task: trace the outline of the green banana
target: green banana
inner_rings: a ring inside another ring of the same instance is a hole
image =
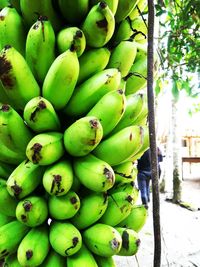
[[[4,8],[5,7],[7,7],[10,3],[10,1],[8,0],[1,0],[0,3],[0,10]]]
[[[62,256],[70,256],[78,252],[82,245],[82,237],[80,233],[76,227],[70,223],[68,222],[58,222],[54,221],[50,226],[50,230],[49,239],[52,247],[56,252]]]
[[[132,181],[128,183],[119,183],[115,185],[114,186],[114,187],[109,190],[109,194],[114,195],[112,194],[119,193],[125,193],[123,192],[127,193],[127,197],[128,196],[130,195],[132,199],[131,201],[132,205],[133,203],[134,205],[137,200],[139,194],[139,190],[138,189],[133,181]]]
[[[75,122],[69,127],[65,130],[64,135],[64,143],[66,151],[70,154],[70,155],[79,157],[80,156],[84,156],[90,153],[100,142],[103,136],[103,129],[99,119],[96,117],[91,115],[87,117],[83,117]]]
[[[94,116],[98,118],[103,128],[103,135],[104,137],[110,133],[115,127],[121,119],[123,115],[124,111],[126,107],[126,99],[124,94],[122,90],[118,90],[116,91],[112,91],[104,95],[97,103],[89,112],[86,116]]]
[[[22,17],[23,17],[27,26],[30,27],[36,22],[39,15],[44,15],[48,17],[50,21],[53,26],[54,30],[57,31],[60,29],[62,23],[54,8],[51,0],[42,0],[42,2],[39,0],[35,0],[30,2],[29,0],[20,0],[20,8],[22,13]]]
[[[58,196],[52,196],[50,197],[48,202],[49,212],[52,218],[56,219],[57,220],[63,220],[71,218],[77,213],[80,207],[80,201],[79,197],[75,192],[71,191],[68,192],[68,193],[62,196],[56,197]]]
[[[119,1],[120,0],[106,0],[103,2],[107,3],[107,4],[111,11],[112,11],[113,15],[115,15],[115,13],[116,13]],[[90,3],[91,1],[91,5],[95,5],[97,4],[102,0],[91,0]]]
[[[87,188],[96,192],[104,192],[111,188],[114,185],[115,179],[114,171],[113,170],[108,163],[99,159],[90,153],[89,155],[75,159],[74,160],[74,170],[76,175],[79,179],[82,184]]]
[[[78,229],[82,229],[86,228],[90,226],[99,220],[106,210],[108,203],[107,193],[95,193],[95,192],[88,195],[87,195],[81,199],[81,206],[79,210],[76,214],[71,220],[71,221]],[[88,212],[91,211],[93,212]]]
[[[61,196],[66,194],[70,189],[72,185],[73,181],[73,172],[71,164],[67,159],[65,159],[57,162],[53,165],[49,166],[46,170],[43,176],[43,185],[46,191],[51,195]]]
[[[17,256],[16,254],[13,254],[8,257],[6,257],[3,267],[21,267],[21,266],[18,261]]]
[[[3,8],[0,12],[0,50],[2,50],[5,45],[10,45],[14,47],[17,51],[23,55],[25,54],[25,39],[26,37],[25,30],[21,16],[18,13],[15,8],[8,6]]]
[[[59,7],[62,14],[64,16],[65,20],[71,24],[77,24],[81,23],[88,12],[89,8],[89,0],[75,0],[71,1],[65,0],[58,0]]]
[[[148,126],[143,126],[144,132],[143,142],[142,146],[138,152],[136,154],[132,155],[130,159],[128,160],[132,162],[133,162],[140,158],[143,154],[149,147],[149,131]]]
[[[83,241],[90,250],[91,251],[95,254],[100,255],[98,256],[108,257],[112,256],[116,254],[120,251],[122,243],[122,239],[120,235],[115,228],[105,224],[97,223],[90,227],[85,230],[82,235],[83,239]]]
[[[107,68],[116,68],[121,72],[121,76],[122,78],[126,76],[129,72],[131,67],[134,62],[136,56],[137,48],[136,43],[131,41],[121,41],[113,50],[111,53],[111,54]]]
[[[147,0],[139,0],[136,7],[133,9],[129,15],[130,19],[132,20],[140,16],[140,15],[145,9],[147,5]]]
[[[66,261],[65,258],[56,253],[54,250],[51,250],[50,252],[43,263],[42,264],[43,267],[64,267],[66,266],[65,261]]]
[[[144,94],[132,94],[127,96],[126,97],[126,106],[125,111],[120,121],[119,122],[110,134],[111,135],[112,135],[118,132],[124,128],[133,125],[133,124],[136,125],[135,121],[136,121],[142,110],[144,103],[144,101],[146,101]]]
[[[121,22],[123,20],[127,17],[129,16],[129,15],[136,6],[139,0],[122,0],[124,1],[119,1],[118,7],[115,15],[115,19],[117,23]]]
[[[103,2],[100,2],[96,5],[91,8],[84,21],[82,27],[82,29],[85,35],[86,39],[87,45],[91,47],[101,47],[108,43],[108,42],[111,38],[114,32],[115,26],[115,20],[114,16],[112,12],[106,3],[106,2],[101,1]]]
[[[103,257],[96,255],[95,254],[95,259],[98,265],[98,267],[117,267],[116,263],[115,262],[113,257]]]
[[[8,223],[14,220],[14,218],[10,216],[5,215],[1,213],[0,214],[0,227],[7,224]]]
[[[57,44],[59,52],[62,53],[69,49],[72,45],[73,45],[78,57],[80,57],[83,53],[85,49],[86,45],[86,40],[84,34],[79,28],[75,27],[70,27],[62,29],[58,34],[57,39]]]
[[[14,220],[0,227],[0,259],[2,259],[16,252],[17,249],[19,244],[24,236],[25,236],[29,229],[28,227],[22,224],[16,220]]]
[[[79,70],[79,63],[76,52],[72,45],[71,48],[66,51],[58,56],[53,63],[48,71],[44,81],[42,89],[42,93],[43,97],[50,101],[56,110],[64,108],[68,102],[71,97],[75,87],[78,78]]]
[[[38,20],[31,26],[27,35],[26,42],[26,60],[34,76],[39,83],[42,84],[47,73],[49,69],[55,58],[55,34],[52,26],[51,23],[46,16],[39,16]]]
[[[91,49],[89,50],[84,52],[79,59],[80,69],[79,75],[78,79],[77,84],[79,84],[83,82],[98,72],[104,70],[108,63],[110,55],[110,51],[107,48],[103,47],[101,48]]]
[[[9,105],[7,104],[0,105],[0,136],[1,140],[8,148],[25,156],[25,152],[28,142],[32,139],[33,135],[27,127],[20,115]]]
[[[77,116],[75,117],[82,115],[86,113],[100,100],[102,96],[111,91],[117,90],[118,89],[120,84],[121,76],[120,72],[116,69],[107,69],[97,73],[76,88],[70,100],[64,110],[64,113],[70,116]]]
[[[130,70],[129,73],[126,78],[126,89],[125,94],[127,95],[136,93],[138,91],[146,86],[147,82],[147,56],[143,55],[145,56],[141,56],[137,61],[137,57]]]
[[[4,214],[3,215],[15,217],[15,212],[17,204],[16,200],[12,197],[10,195],[7,190],[6,183],[6,181],[2,179],[0,179],[0,213]]]
[[[136,40],[134,41],[144,44],[148,43],[147,42],[147,30],[148,32],[147,24],[146,20],[143,19],[143,17],[138,17],[131,21],[131,27],[133,31],[133,35],[131,36],[133,40]]]
[[[10,0],[10,2],[11,6],[12,6],[17,10],[20,15],[21,13],[20,4],[20,0]]]
[[[134,154],[137,153],[142,145],[143,141],[143,128],[139,126],[131,126],[123,129],[101,142],[93,152],[95,156],[111,165],[111,166],[118,165],[128,159]]]
[[[40,96],[38,97],[32,98],[26,105],[24,109],[23,115],[24,119],[27,124],[33,131],[38,133],[48,131],[59,131],[61,127],[60,123],[59,118],[52,105],[48,100]]]
[[[43,226],[39,226],[31,229],[28,234],[24,237],[19,246],[17,252],[17,257],[19,262],[22,266],[31,267],[39,266],[44,260],[48,254],[50,247],[48,236],[48,229],[45,225]]]
[[[131,161],[127,161],[127,162],[114,166],[113,168],[115,175],[115,180],[116,184],[121,183],[127,183],[135,181],[135,180],[137,176],[137,167]]]
[[[133,123],[133,125],[139,125],[143,126],[144,125],[140,122],[146,121],[145,122],[147,121],[148,111],[147,95],[145,94],[143,94],[143,100],[142,107],[141,111],[135,119]]]
[[[88,248],[83,244],[82,245],[82,246],[76,254],[69,257],[67,257],[67,267],[98,267],[98,266],[92,254]]]
[[[70,188],[72,191],[79,192],[79,191],[81,184],[78,178],[74,175],[73,178],[73,182],[71,188]]]
[[[122,41],[129,40],[131,36],[133,33],[131,26],[131,21],[129,17],[127,17],[127,18],[121,21],[117,26],[115,30],[115,32],[112,39],[113,43],[113,45],[119,44]]]
[[[42,133],[37,135],[33,137],[29,143],[28,143],[26,151],[26,154],[29,160],[33,162],[34,164],[45,165],[49,165],[55,162],[61,158],[63,156],[64,152],[63,138],[63,134],[58,132],[49,132],[45,133]]]
[[[133,203],[133,199],[131,195],[126,192],[125,192],[121,192],[110,193],[112,194],[108,196],[108,206],[105,212],[101,218],[100,218],[99,222],[105,224],[112,226],[116,226],[118,224],[130,214],[132,207]]]
[[[16,152],[10,149],[0,140],[0,148],[1,146],[0,153],[0,161],[6,164],[17,165],[21,163],[25,158],[25,157],[24,153],[20,153],[18,152],[20,151]]]
[[[122,238],[122,245],[120,250],[117,254],[117,255],[122,256],[132,256],[136,254],[137,253],[141,242],[139,238],[138,233],[131,229],[130,229],[119,227],[114,228],[119,232]]]
[[[7,189],[10,195],[17,198],[17,199],[21,199],[28,195],[35,190],[35,189],[39,184],[41,182],[42,176],[44,172],[44,168],[38,165],[32,163],[31,161],[25,160],[19,165],[14,170],[9,177],[7,181]]]
[[[4,90],[1,80],[0,82],[0,103],[9,104],[11,104],[11,102],[8,97],[5,91]]]
[[[8,97],[12,102],[15,109],[23,110],[24,107],[28,101],[34,97],[39,96],[40,92],[40,89],[31,71],[22,55],[13,47],[7,44],[0,53],[0,79],[3,85],[3,87]],[[27,88],[28,85],[28,90]]]
[[[119,227],[124,227],[129,228],[137,232],[139,232],[143,227],[146,221],[148,216],[148,212],[147,208],[143,205],[135,205],[134,207],[133,205],[131,212],[128,217],[127,217],[116,226]]]
[[[31,197],[25,198],[18,203],[16,209],[16,218],[22,223],[30,227],[35,227],[41,225],[47,219],[48,213],[48,207],[45,199],[41,197],[33,196],[29,196]]]
[[[3,179],[7,180],[10,175],[14,169],[14,166],[11,165],[3,162],[0,162],[0,177]]]

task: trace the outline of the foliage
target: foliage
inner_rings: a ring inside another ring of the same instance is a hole
[[[160,20],[159,54],[163,71],[162,78],[167,78],[172,80],[172,92],[175,98],[178,97],[180,89],[185,89],[189,96],[194,96],[197,94],[196,87],[191,84],[194,76],[193,73],[200,72],[200,0],[158,0],[158,4],[156,6],[156,16],[159,16]]]

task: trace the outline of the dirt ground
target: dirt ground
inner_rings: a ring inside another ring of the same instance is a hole
[[[193,177],[184,180],[182,184],[183,191],[182,200],[192,204],[196,211],[191,211],[166,201],[169,196],[168,194],[160,194],[160,208],[161,230],[162,248],[161,267],[200,267],[200,210],[197,209],[200,208],[200,178]],[[141,245],[136,257],[115,257],[117,267],[153,267],[154,241],[153,230],[152,208],[150,204],[149,212],[149,216],[146,224],[140,233]]]

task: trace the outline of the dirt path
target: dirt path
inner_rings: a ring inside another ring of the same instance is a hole
[[[160,198],[161,225],[162,241],[162,267],[200,267],[200,211],[190,211],[181,207],[166,201],[167,195],[161,193]],[[137,261],[135,257],[115,257],[116,261],[118,267],[153,267],[153,254],[154,250],[153,231],[152,208],[150,206],[149,211],[149,217],[146,224],[140,233],[141,242],[141,246],[137,254]],[[200,179],[196,178],[195,180],[190,179],[183,181],[183,200],[192,204],[196,207],[200,207]]]

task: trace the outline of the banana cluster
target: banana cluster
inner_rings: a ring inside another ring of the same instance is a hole
[[[137,172],[134,162],[149,148],[149,135],[147,123],[148,110],[146,94],[144,90],[147,80],[147,25],[144,12],[147,6],[147,0],[61,0],[57,1],[45,0],[0,0],[0,184],[0,260],[4,261],[4,267],[56,267],[115,267],[114,255],[127,256],[136,255],[140,242],[138,233],[145,223],[148,214],[145,206],[137,204],[138,196],[138,189],[135,183]],[[155,60],[155,73],[157,69],[157,60]]]

